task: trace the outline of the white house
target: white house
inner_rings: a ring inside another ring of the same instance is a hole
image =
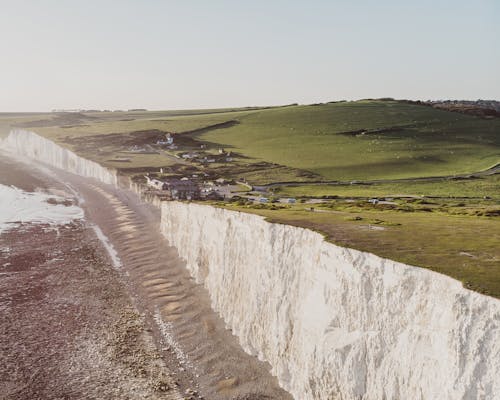
[[[159,139],[156,144],[159,145],[173,145],[174,141],[174,140],[170,133],[168,133],[165,135],[165,139]]]

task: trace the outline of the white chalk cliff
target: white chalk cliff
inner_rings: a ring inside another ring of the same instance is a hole
[[[17,130],[12,130],[6,138],[0,141],[0,147],[8,151],[17,155],[27,157],[81,176],[94,178],[105,183],[117,185],[117,176],[115,171],[104,167],[97,163],[84,158],[44,137],[30,131],[22,130]]]
[[[162,202],[162,232],[185,260],[192,275],[209,290],[214,310],[218,311],[240,341],[245,350],[269,362],[280,383],[298,400],[318,399],[367,400],[415,400],[500,399],[500,301],[463,288],[460,282],[438,273],[381,258],[371,254],[326,243],[320,234],[305,229],[266,222],[262,217],[197,204]],[[106,183],[117,184],[116,173],[82,157],[32,132],[16,130],[0,143],[0,147],[83,176],[95,178]]]
[[[500,301],[463,288],[460,282],[438,273],[381,258],[372,254],[345,248],[326,242],[321,235],[310,230],[267,222],[260,216],[220,209],[204,205],[173,202],[162,202],[162,230],[168,241],[177,248],[192,275],[209,290],[214,310],[219,312],[247,351],[270,363],[282,386],[298,400],[319,399],[426,399],[500,399]]]

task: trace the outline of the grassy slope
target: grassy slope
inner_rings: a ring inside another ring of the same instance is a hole
[[[201,139],[222,144],[244,154],[255,158],[317,173],[326,179],[338,180],[392,178],[443,175],[476,171],[487,168],[500,160],[500,119],[490,120],[437,110],[432,108],[389,101],[360,101],[362,102],[326,104],[315,106],[297,106],[266,110],[250,113],[239,118],[241,124],[228,129],[212,131],[201,135]],[[354,136],[339,133],[362,129],[375,129],[394,128],[390,132]]]
[[[102,135],[114,133],[127,133],[136,131],[149,130],[155,129],[174,133],[192,130],[219,123],[244,116],[249,112],[223,112],[203,114],[197,114],[185,116],[181,115],[170,116],[168,112],[163,113],[159,112],[155,112],[150,114],[142,114],[138,116],[128,113],[121,115],[120,118],[108,118],[104,115],[94,114],[88,114],[91,117],[95,116],[96,120],[91,119],[78,125],[57,126],[36,128],[36,131],[48,137],[59,140],[66,136],[77,137],[96,135]]]
[[[448,180],[436,182],[410,182],[388,183],[368,185],[316,185],[284,186],[276,189],[275,193],[280,196],[297,197],[301,196],[308,197],[333,196],[372,197],[388,197],[400,195],[415,196],[463,197],[482,197],[487,196],[500,201],[500,175],[494,175],[478,179],[466,180],[462,181]]]
[[[213,130],[198,136],[202,139],[231,148],[249,157],[248,162],[265,161],[316,173],[323,179],[344,180],[429,176],[473,172],[489,167],[500,160],[500,119],[487,120],[460,114],[437,110],[433,108],[390,101],[360,101],[312,106],[294,106],[255,110],[247,109],[233,111],[223,110],[207,110],[107,113],[87,113],[82,120],[64,121],[65,115],[52,126],[32,126],[36,131],[57,141],[63,141],[65,137],[77,137],[129,132],[154,129],[172,132],[184,132],[235,119],[241,123],[231,128]],[[133,164],[158,166],[171,164],[173,160],[163,157],[134,156]],[[259,173],[247,177],[253,182],[271,182],[275,180],[290,180],[295,174],[267,175],[260,178]],[[389,132],[360,135],[347,135],[341,133],[362,129],[369,130],[391,128]],[[84,154],[100,162],[106,162],[105,158],[100,158],[93,154]],[[34,116],[35,120],[44,120],[48,116]]]
[[[119,133],[125,135],[129,133],[139,131],[158,130],[175,133],[193,130],[241,117],[252,111],[244,109],[235,111],[225,110],[162,111],[154,112],[87,113],[78,115],[66,114],[53,114],[5,116],[0,115],[0,134],[5,133],[13,127],[22,127],[26,129],[30,129],[79,153],[83,156],[109,167],[161,167],[174,164],[177,160],[163,154],[123,154],[119,153],[122,149],[119,143],[110,144],[103,141],[102,145],[96,145],[94,151],[80,151],[66,142],[66,138],[75,138],[102,136]],[[130,157],[132,162],[119,164],[107,161],[113,157],[109,154]]]

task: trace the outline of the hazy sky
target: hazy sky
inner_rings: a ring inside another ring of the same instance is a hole
[[[500,99],[500,0],[364,0],[298,1],[174,0],[0,0],[0,111],[42,111],[57,108],[102,108],[119,109],[136,108],[160,109],[307,103],[332,100],[383,97],[426,99],[433,98]]]

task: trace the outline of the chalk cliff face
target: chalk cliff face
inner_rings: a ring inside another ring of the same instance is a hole
[[[81,176],[94,178],[105,183],[117,185],[117,177],[116,172],[102,166],[95,162],[88,160],[77,155],[73,152],[33,132],[24,130],[12,130],[6,138],[0,141],[0,147],[15,154],[33,159],[44,163],[73,173]]]
[[[500,399],[500,301],[464,289],[458,281],[431,271],[402,264],[366,253],[333,245],[324,241],[321,235],[305,229],[265,222],[261,217],[202,205],[173,202],[162,202],[162,232],[185,260],[192,275],[208,289],[214,307],[237,336],[245,350],[270,363],[282,386],[293,394],[297,400],[326,399],[358,400],[403,399],[413,400]],[[17,130],[0,142],[1,148],[80,175],[116,185],[118,180],[115,172],[86,159],[32,132]],[[142,193],[139,186],[130,183],[130,189]],[[158,205],[158,200],[144,195],[144,199]]]
[[[247,351],[270,363],[282,386],[293,394],[297,400],[326,399],[500,399],[500,301],[465,289],[459,282],[443,275],[325,242],[321,235],[305,229],[266,222],[262,217],[202,205],[173,202],[162,202],[162,232],[185,260],[192,275],[209,290],[214,308],[219,312]]]

